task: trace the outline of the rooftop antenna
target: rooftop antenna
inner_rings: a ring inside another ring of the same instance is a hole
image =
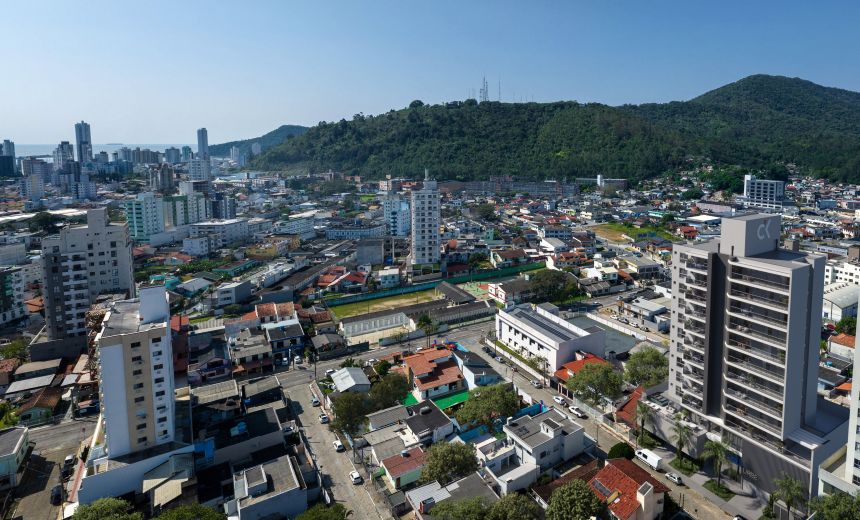
[[[498,101],[501,102],[501,81],[499,77],[498,84]]]
[[[486,80],[486,76],[483,76],[482,81],[482,86],[480,90],[480,100],[481,102],[485,102],[489,100],[488,87],[487,81]]]

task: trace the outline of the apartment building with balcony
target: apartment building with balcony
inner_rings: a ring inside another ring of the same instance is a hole
[[[85,318],[91,304],[99,294],[125,291],[133,298],[135,291],[132,266],[131,242],[127,223],[110,223],[106,207],[87,210],[87,225],[63,227],[57,235],[42,238],[42,255],[45,311],[48,338],[54,339],[86,335]]]
[[[811,495],[817,491],[817,466],[843,444],[847,431],[847,413],[837,405],[817,397],[818,356],[825,256],[779,249],[781,216],[757,214],[722,220],[722,237],[698,245],[676,245],[673,252],[673,299],[670,339],[670,372],[668,397],[690,412],[694,422],[705,428],[708,436],[728,443],[743,463],[747,480],[767,493],[773,492],[773,481],[784,473],[800,480]]]

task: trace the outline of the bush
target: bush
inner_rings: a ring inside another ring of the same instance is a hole
[[[676,457],[671,460],[669,464],[674,468],[682,473],[687,476],[691,476],[692,475],[700,470],[700,465],[695,461],[687,457]]]
[[[635,455],[635,450],[628,444],[624,442],[619,442],[613,446],[609,451],[607,457],[611,459],[616,458],[625,458],[629,460],[633,459]]]
[[[652,449],[656,447],[658,443],[657,441],[649,432],[645,431],[639,436],[638,441],[639,445],[644,448],[648,449]]]
[[[704,484],[704,487],[725,501],[729,501],[729,500],[736,495],[730,490],[724,486],[711,479]]]

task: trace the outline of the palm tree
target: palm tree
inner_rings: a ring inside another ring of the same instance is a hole
[[[416,327],[424,331],[427,338],[427,345],[429,349],[430,344],[431,334],[436,330],[436,326],[433,322],[430,316],[426,313],[420,315],[416,324]]]
[[[641,399],[636,404],[635,417],[639,424],[639,436],[644,435],[646,423],[653,423],[654,417],[654,411],[650,406]],[[639,441],[637,436],[637,447]]]
[[[791,511],[794,506],[801,504],[805,495],[801,482],[796,479],[783,473],[781,478],[775,479],[776,489],[774,493],[778,499],[782,500],[786,505],[789,519],[791,517]]]
[[[721,470],[723,465],[727,460],[727,456],[729,449],[725,442],[709,440],[704,444],[704,448],[702,454],[702,458],[713,462],[717,478],[717,486],[721,485]]]
[[[675,416],[675,420],[673,425],[674,439],[676,446],[676,457],[680,459],[683,458],[683,452],[684,448],[689,447],[692,437],[692,431],[683,421],[683,417],[679,414]]]

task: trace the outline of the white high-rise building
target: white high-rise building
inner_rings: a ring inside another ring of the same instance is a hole
[[[189,162],[189,176],[192,181],[209,181],[211,178],[211,165],[208,158],[202,158],[198,157],[193,159]]]
[[[173,441],[175,433],[174,382],[168,296],[163,286],[141,288],[140,298],[115,302],[104,317],[101,329],[95,339],[99,368],[98,373],[101,414],[107,457],[114,459]]]
[[[231,160],[237,163],[240,161],[241,157],[241,153],[239,147],[236,146],[232,146],[230,150],[230,156]]]
[[[411,202],[412,215],[411,224],[412,237],[411,246],[411,261],[412,265],[434,264],[440,262],[440,199],[436,181],[429,178],[429,171],[425,170],[425,179],[421,190],[412,191]]]
[[[401,194],[394,192],[388,192],[383,200],[383,214],[387,227],[387,234],[400,237],[408,236],[411,225],[411,214],[409,201],[404,198]]]
[[[46,161],[33,157],[28,157],[21,160],[21,172],[23,176],[38,176],[45,180],[49,180],[53,172],[52,165]]]
[[[58,234],[42,238],[42,259],[45,288],[43,293],[48,336],[52,339],[86,335],[87,330],[85,324],[86,313],[99,294],[124,291],[134,295],[135,289],[133,274],[131,244],[127,223],[110,223],[106,207],[87,210],[87,225],[63,227]]]
[[[90,125],[82,120],[81,122],[75,124],[76,146],[77,144],[78,161],[84,164],[92,162],[93,154]]]
[[[21,178],[20,185],[21,196],[27,199],[31,202],[37,202],[44,198],[45,192],[45,177],[38,175],[28,175]],[[50,175],[46,178],[50,180]]]
[[[53,154],[53,168],[56,172],[62,170],[68,162],[74,161],[74,147],[67,141],[62,141],[54,151]]]
[[[163,232],[165,227],[164,208],[163,199],[150,192],[138,194],[135,199],[126,200],[124,204],[129,231],[131,238],[138,241],[145,241],[149,239],[151,235]]]
[[[197,131],[197,157],[204,159],[208,162],[209,158],[208,133],[207,128],[199,128]]]
[[[204,193],[198,192],[191,192],[191,193],[164,198],[164,205],[165,227],[177,227],[204,221],[210,217],[208,202]]]

